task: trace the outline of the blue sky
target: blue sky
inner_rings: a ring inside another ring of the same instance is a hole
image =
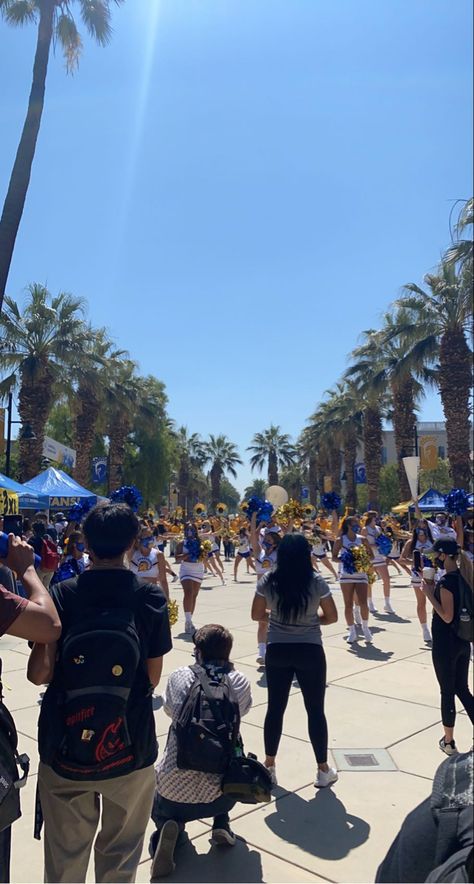
[[[114,12],[114,41],[104,50],[85,37],[79,72],[67,78],[59,52],[50,61],[45,109],[31,183],[8,286],[10,295],[21,300],[25,285],[34,281],[87,297],[91,322],[103,326],[140,364],[141,373],[154,373],[166,382],[171,416],[201,434],[225,432],[244,454],[252,435],[274,422],[296,437],[326,389],[338,379],[361,330],[375,326],[403,283],[418,280],[435,265],[449,238],[448,219],[453,200],[472,194],[471,3],[467,0],[230,0],[129,0]],[[30,85],[35,29],[14,30],[0,23],[0,79],[3,87],[0,114],[0,199],[4,195],[23,120]],[[423,419],[442,419],[439,399],[431,394],[422,407]],[[247,464],[238,475],[240,488],[251,478]]]

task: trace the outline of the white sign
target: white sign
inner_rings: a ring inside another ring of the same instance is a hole
[[[76,466],[76,450],[45,436],[43,442],[42,455],[48,459],[65,466],[72,468]]]
[[[420,458],[417,456],[411,456],[402,458],[406,473],[411,493],[413,498],[417,498],[418,494],[418,484],[420,465]]]

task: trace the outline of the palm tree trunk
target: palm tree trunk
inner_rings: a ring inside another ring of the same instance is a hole
[[[382,450],[383,446],[382,425],[380,410],[378,407],[370,406],[364,410],[364,426],[363,430],[364,438],[364,451],[368,496],[368,509],[373,509],[378,510],[379,506],[379,490],[380,472],[382,464]]]
[[[357,441],[355,435],[351,434],[347,434],[344,441],[344,457],[346,480],[346,505],[356,510],[357,508],[357,496],[355,478],[355,467],[357,452]]]
[[[316,455],[311,454],[309,458],[308,467],[308,480],[310,501],[315,507],[317,502],[318,482],[318,463]]]
[[[269,486],[274,485],[278,485],[279,483],[278,468],[277,457],[274,452],[270,452],[268,456],[268,482]]]
[[[34,432],[36,439],[26,440],[20,438],[19,445],[19,463],[20,481],[25,482],[37,475],[41,468],[45,428],[51,409],[54,397],[51,376],[46,366],[35,375],[35,381],[31,380],[28,374],[22,372],[19,396],[19,413],[22,424],[29,424]]]
[[[341,490],[341,469],[342,463],[341,452],[339,448],[339,443],[330,448],[329,452],[330,468],[330,472],[332,484],[332,490],[339,494]]]
[[[0,222],[0,312],[2,306],[16,239],[23,211],[27,193],[44,104],[45,88],[49,55],[52,38],[55,0],[44,0],[39,4],[40,14],[32,83],[25,122],[18,147]]]
[[[464,332],[459,329],[445,331],[440,342],[440,375],[439,385],[446,425],[448,455],[451,475],[454,486],[470,491],[472,472],[470,456],[471,429],[470,422],[470,394],[472,382],[472,355],[467,344]]]
[[[89,387],[85,388],[78,387],[76,398],[77,412],[75,417],[74,444],[76,451],[76,465],[74,471],[74,477],[78,483],[86,487],[90,481],[91,461],[91,454],[95,436],[95,431],[100,411],[100,404]]]
[[[108,478],[109,482],[108,488],[109,492],[116,490],[123,484],[123,467],[125,455],[126,440],[129,433],[129,424],[125,421],[122,414],[113,417],[109,427],[108,435],[109,439],[109,474]]]
[[[414,452],[414,444],[416,432],[416,418],[414,406],[413,380],[411,376],[401,382],[392,384],[393,420],[394,437],[397,454],[397,465],[401,500],[409,500],[411,496],[410,488],[402,460],[403,457],[411,456]]]
[[[214,511],[216,506],[220,501],[220,485],[222,474],[222,470],[218,464],[214,464],[210,470],[211,490],[211,506]]]

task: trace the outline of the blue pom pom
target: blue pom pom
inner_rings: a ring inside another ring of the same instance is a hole
[[[70,510],[68,514],[68,521],[73,522],[81,523],[85,517],[94,505],[92,501],[86,498],[77,502]]]
[[[452,489],[445,497],[445,506],[449,513],[457,515],[461,515],[469,509],[469,495],[464,489]]]
[[[195,537],[188,537],[186,540],[186,553],[189,561],[194,563],[198,561],[201,554],[201,545],[199,539]]]
[[[344,572],[351,574],[356,572],[356,568],[354,558],[352,553],[350,550],[344,549],[340,556],[340,560],[342,564]]]
[[[322,505],[324,509],[330,512],[338,510],[341,504],[341,498],[337,493],[333,492],[329,492],[322,495],[321,500]]]
[[[380,534],[376,540],[376,544],[377,548],[382,555],[386,556],[390,553],[392,546],[392,541],[384,534]]]
[[[257,513],[257,521],[269,521],[273,512],[273,505],[268,501],[258,497],[259,496],[254,495],[247,501],[248,505],[246,513],[247,518],[251,519],[253,513]]]
[[[141,493],[135,486],[123,486],[112,493],[110,497],[111,501],[125,503],[136,513],[143,501]]]

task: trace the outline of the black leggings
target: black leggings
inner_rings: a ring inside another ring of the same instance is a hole
[[[324,651],[321,645],[305,643],[270,643],[267,648],[265,665],[268,691],[268,706],[264,726],[264,738],[266,755],[271,757],[276,756],[282,732],[284,715],[293,679],[296,674],[303,696],[308,718],[308,732],[318,764],[327,763],[328,730],[324,710],[324,700],[326,685],[326,661]]]
[[[458,697],[472,723],[474,723],[474,697],[470,691],[468,679],[470,656],[470,646],[468,642],[457,640],[453,637],[433,637],[432,657],[435,673],[441,689],[441,710],[442,722],[444,726],[450,728],[454,727],[456,715],[455,706],[455,696]]]

